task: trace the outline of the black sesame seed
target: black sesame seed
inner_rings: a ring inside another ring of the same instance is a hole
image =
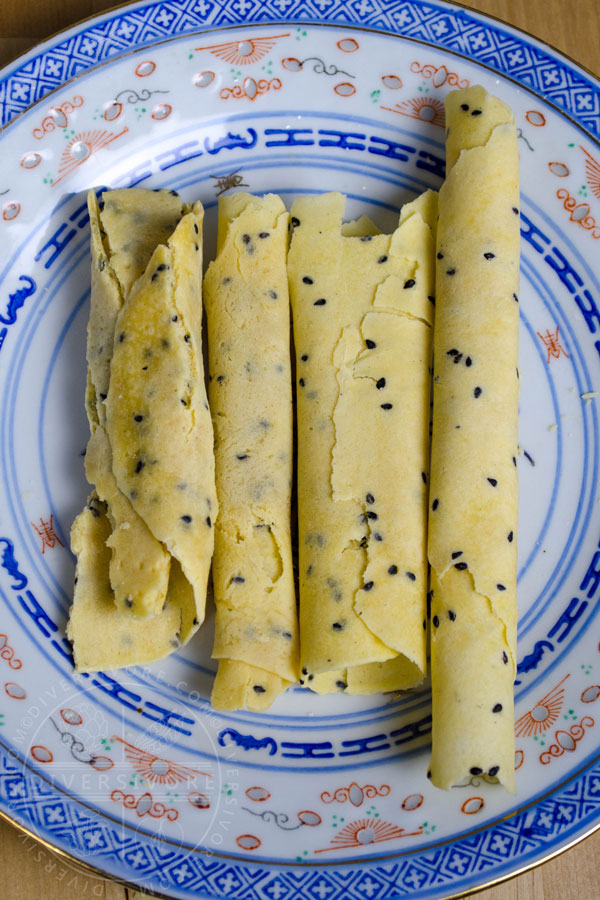
[[[219,375],[216,380],[219,383],[225,382],[224,381],[226,377],[225,375]]]
[[[376,382],[376,385],[377,389],[383,389],[386,385],[386,379],[383,377]]]
[[[376,501],[374,497],[371,493],[367,493],[365,498],[367,504],[372,504]]]
[[[187,407],[187,400],[181,397],[180,402],[183,406]]]
[[[508,663],[508,657],[505,651],[503,651],[502,658],[503,663],[506,664]]]
[[[456,364],[460,363],[460,362],[462,359],[463,354],[462,353],[458,353],[455,357],[454,355],[453,363]]]
[[[496,776],[498,772],[500,767],[498,766],[492,766],[488,771],[488,775],[492,777]]]
[[[519,299],[516,293],[512,293],[514,294],[512,295],[515,302],[519,303]]]
[[[464,111],[468,111],[469,109],[469,105],[467,104],[461,104],[461,109]]]
[[[439,502],[439,498],[438,500],[437,498],[433,500],[432,505],[432,510],[434,511],[438,508]]]
[[[248,244],[249,243],[251,239],[250,235],[246,233],[247,234],[243,234],[242,239],[242,240],[244,244]]]
[[[226,277],[222,279],[222,284],[225,285],[231,282],[231,277]]]
[[[379,542],[383,541],[383,538],[381,534],[377,532],[376,531],[373,535],[375,541]]]
[[[180,517],[182,521],[186,524],[190,524],[192,521],[192,516],[185,514]]]
[[[512,543],[513,541],[514,535],[512,530],[508,535],[507,538],[509,543]]]
[[[133,415],[134,421],[139,422],[143,421],[144,417],[144,416],[140,414]]]
[[[326,305],[326,301],[327,302],[325,298],[321,298],[317,300],[316,300],[313,305],[316,306],[322,306]]]
[[[488,477],[487,479],[490,484],[492,487],[496,487],[498,483],[497,480],[498,479]]]
[[[414,581],[416,580],[416,575],[413,573],[409,571],[408,571],[405,573],[409,580]]]
[[[199,621],[197,617],[194,617],[193,621],[193,625],[195,626],[199,625]]]
[[[363,586],[363,590],[368,591],[372,590],[374,586],[374,582],[372,581],[368,581],[370,582],[366,582]]]
[[[301,356],[301,360],[305,362],[308,361],[309,357],[308,354],[304,354]]]
[[[450,620],[451,621],[455,621],[456,617],[456,613],[454,611],[450,610],[448,612],[448,617]]]
[[[304,284],[309,284],[309,285],[314,283],[312,278],[308,276],[304,276],[302,280]]]
[[[506,589],[505,585],[498,583],[496,586],[497,590],[501,591],[505,591]]]
[[[272,299],[276,300],[278,297],[277,291],[271,290],[269,292],[269,297]]]
[[[194,231],[197,235],[199,232],[198,226],[195,222],[194,224]]]
[[[456,273],[456,269],[455,268],[451,268],[451,269],[446,270],[446,274],[450,276],[454,275]]]
[[[480,109],[476,109],[478,110],[473,110],[471,113],[472,116],[478,116],[482,114],[482,110]]]
[[[245,578],[240,575],[236,575],[231,578],[232,583],[243,583],[245,582]]]
[[[455,348],[453,348],[448,351],[447,350],[447,355],[452,356],[454,357],[458,355],[463,355],[459,353],[459,351]]]
[[[387,255],[383,255],[378,259],[378,263],[380,264],[385,263],[388,259]]]
[[[367,338],[365,342],[368,349],[373,349],[376,347],[376,343],[373,341]]]
[[[376,512],[372,511],[367,511],[365,515],[367,519],[374,520],[378,520],[378,515]]]
[[[308,680],[309,682],[313,680],[315,675],[311,674],[308,676]]]
[[[133,599],[129,596],[125,598],[125,604],[128,608],[132,608],[133,606]]]
[[[343,623],[338,622],[334,622],[332,625],[332,629],[338,631],[343,630],[344,627]]]
[[[438,252],[437,255],[437,259],[440,260],[444,258],[444,254],[442,252]]]
[[[269,237],[270,236],[269,232],[262,232],[258,235],[260,239],[265,239]]]
[[[519,215],[519,209],[516,207],[512,207],[512,210],[515,215]]]
[[[146,463],[142,460],[138,460],[138,461],[135,468],[136,475],[137,474],[144,468],[145,464]]]
[[[302,388],[303,387],[305,386],[305,382],[304,378],[300,378],[299,380],[299,384]]]
[[[427,477],[425,472],[421,472],[421,477],[424,484],[427,484]]]
[[[291,223],[292,227],[298,227],[300,224],[300,220],[296,217],[291,217]]]
[[[431,779],[432,775],[431,770],[428,770],[427,773],[427,778],[430,779]]]
[[[465,359],[465,364],[467,367],[471,367],[472,363],[472,361],[471,357],[467,356]]]
[[[210,516],[207,516],[205,520],[206,524],[209,528],[212,527],[212,522]]]
[[[409,289],[413,287],[416,283],[415,279],[409,279],[404,283],[403,288],[405,289]]]
[[[248,459],[248,454],[237,454],[236,457],[238,460],[242,461]]]
[[[189,343],[191,339],[191,336],[188,334],[187,333],[184,337],[184,341],[187,343]]]
[[[372,236],[370,235],[363,235],[365,236],[361,236],[360,240],[363,242],[368,242],[372,240]]]
[[[470,774],[475,775],[480,775],[484,772],[483,771],[480,767],[472,767],[470,770]]]
[[[463,562],[456,563],[454,567],[459,571],[463,571],[467,569],[468,569],[468,565],[466,562],[462,561]]]
[[[177,315],[173,315],[171,318],[171,322],[176,322],[178,321],[178,317]]]
[[[393,405],[390,403],[385,403],[380,405],[383,410],[389,410],[393,408]]]
[[[286,631],[287,632],[282,632],[282,637],[286,639],[290,639],[292,638],[292,634],[291,633]]]
[[[119,337],[119,342],[123,342],[125,338],[125,332],[122,332]]]
[[[308,671],[306,667],[303,667],[302,669],[302,673],[303,675],[307,675],[308,673]]]
[[[197,252],[198,252],[200,248],[199,247],[198,243],[195,243],[194,245],[196,253]]]
[[[495,254],[491,252],[486,252],[483,254],[485,259],[488,260],[495,258]]]
[[[456,559],[460,557],[463,553],[463,551],[454,551],[453,553],[452,551],[451,557],[452,559]]]
[[[258,694],[264,693],[266,692],[266,688],[261,685],[254,685],[253,688],[254,692]]]
[[[101,393],[100,395],[100,399],[102,400],[106,400],[107,396],[107,394],[105,393]]]
[[[494,713],[499,713],[501,710],[502,712],[502,704],[498,703],[496,703],[493,708],[492,711]]]
[[[345,690],[347,686],[346,682],[345,682],[341,680],[337,680],[335,683],[337,688],[341,690]]]
[[[477,398],[481,396],[482,392],[482,388],[478,386],[474,388],[473,394],[475,398]]]
[[[397,574],[398,573],[398,569],[397,565],[392,564],[388,569],[388,574],[393,575]]]
[[[432,620],[432,624],[436,629],[439,625],[439,619],[437,615],[435,615]]]
[[[517,465],[516,457],[514,455],[512,458],[513,465],[516,467]]]

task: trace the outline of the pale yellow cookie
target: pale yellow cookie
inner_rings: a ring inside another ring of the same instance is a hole
[[[119,488],[153,535],[179,563],[193,589],[198,623],[204,620],[207,582],[214,543],[214,521],[218,513],[214,481],[213,434],[204,381],[201,335],[202,205],[197,204],[183,217],[166,243],[157,245],[147,267],[131,288],[117,319],[106,409],[106,428],[112,452],[112,468]]]
[[[422,680],[426,667],[424,619],[426,614],[426,521],[431,335],[433,311],[433,267],[436,195],[429,191],[403,209],[398,228],[390,237],[363,222],[343,227],[344,198],[337,193],[298,199],[292,210],[293,234],[288,263],[297,360],[299,553],[302,683],[319,692],[347,689],[355,693],[411,687]]]
[[[436,786],[447,788],[479,773],[498,778],[505,787],[514,792],[513,684],[516,664],[516,586],[518,487],[516,470],[519,381],[518,375],[519,191],[517,135],[511,110],[477,86],[447,95],[447,179],[440,192],[437,246],[437,299],[434,344],[434,398],[429,525],[429,558],[431,566],[431,649],[433,705],[433,745],[430,777]]]
[[[212,705],[219,709],[265,709],[289,683],[298,680],[298,631],[291,548],[290,517],[292,466],[292,401],[290,347],[290,317],[286,265],[289,216],[280,198],[272,194],[261,198],[241,193],[222,198],[219,203],[218,254],[205,275],[204,288],[209,344],[209,396],[215,431],[216,478],[220,512],[216,527],[213,571],[216,617],[213,657],[219,658],[219,669],[212,695]]]

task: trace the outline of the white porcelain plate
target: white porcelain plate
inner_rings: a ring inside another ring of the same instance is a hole
[[[416,0],[170,0],[129,6],[72,28],[30,52],[1,73],[0,274],[0,811],[45,842],[104,873],[168,896],[257,900],[377,900],[404,895],[429,900],[467,892],[530,866],[576,841],[600,824],[599,430],[596,390],[600,388],[600,85],[549,48],[501,24],[452,5]],[[207,258],[213,253],[217,196],[236,188],[280,193],[289,203],[297,193],[337,189],[348,195],[348,216],[368,212],[384,229],[394,227],[400,205],[425,188],[440,186],[444,169],[444,96],[450,89],[479,82],[511,104],[517,120],[522,170],[522,227],[519,593],[520,618],[516,737],[517,797],[477,777],[446,794],[426,781],[431,723],[429,690],[404,696],[318,697],[301,688],[287,691],[265,714],[215,714],[208,703],[213,675],[210,621],[185,650],[154,666],[75,678],[64,632],[75,566],[68,547],[70,525],[87,494],[82,455],[88,436],[84,412],[85,336],[89,291],[89,234],[84,197],[89,186],[169,187],[207,208]]]

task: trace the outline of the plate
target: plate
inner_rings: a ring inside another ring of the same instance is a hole
[[[170,897],[334,900],[410,896],[426,900],[462,894],[530,867],[578,840],[600,824],[600,676],[598,602],[600,583],[599,431],[600,295],[600,87],[589,75],[545,46],[497,22],[449,4],[368,0],[174,0],[123,7],[76,26],[30,52],[1,73],[2,130],[0,317],[0,693],[0,808],[3,814],[59,851],[108,875]],[[89,186],[172,188],[204,202],[207,212],[207,258],[213,253],[217,197],[230,190],[276,191],[288,202],[298,193],[337,188],[348,195],[348,216],[368,212],[382,228],[393,228],[400,205],[427,187],[439,188],[444,172],[444,95],[451,89],[479,82],[511,104],[517,120],[522,172],[522,219],[519,633],[515,764],[518,790],[515,798],[478,777],[446,794],[426,781],[431,723],[429,691],[362,698],[317,697],[298,686],[261,714],[212,712],[208,701],[213,675],[210,620],[185,650],[154,666],[75,677],[64,629],[72,592],[74,561],[68,549],[70,525],[87,495],[82,456],[88,432],[84,411],[85,336],[89,291],[89,231],[84,198]]]

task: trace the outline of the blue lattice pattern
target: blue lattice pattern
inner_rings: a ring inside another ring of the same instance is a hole
[[[102,858],[110,858],[126,879],[134,877],[143,885],[185,896],[204,894],[215,898],[242,897],[246,900],[356,900],[376,900],[380,897],[437,895],[446,889],[463,890],[481,882],[481,873],[493,871],[494,879],[510,872],[516,859],[522,867],[543,856],[547,847],[566,842],[597,820],[600,809],[600,762],[566,787],[496,826],[412,857],[407,855],[389,863],[353,864],[337,869],[333,867],[271,868],[267,863],[236,863],[211,855],[183,851],[136,834],[131,828],[119,829],[100,818],[92,818],[74,802],[61,796],[12,758],[0,756],[0,802],[19,821],[42,838],[93,865],[101,865]]]
[[[147,47],[163,39],[218,26],[291,21],[361,26],[418,39],[468,57],[512,78],[557,106],[595,137],[600,136],[600,85],[561,59],[494,22],[479,19],[466,10],[456,10],[418,0],[229,0],[217,3],[212,0],[171,0],[123,9],[54,45],[4,76],[0,84],[0,120],[3,125],[53,90],[95,65],[131,51],[132,47]]]

